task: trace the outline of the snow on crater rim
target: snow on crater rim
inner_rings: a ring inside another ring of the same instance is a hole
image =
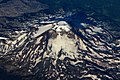
[[[52,29],[54,29],[58,32],[59,32],[63,31],[61,30],[70,31],[71,28],[67,22],[63,21],[58,21],[60,22],[53,24],[56,26]]]

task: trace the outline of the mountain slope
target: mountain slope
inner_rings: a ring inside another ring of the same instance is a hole
[[[106,30],[102,27],[98,26],[96,26],[86,23],[79,23],[79,27],[74,26],[68,22],[64,21],[59,21],[57,22],[52,23],[45,25],[43,25],[39,27],[34,26],[34,27],[31,32],[30,30],[29,32],[25,31],[16,31],[12,33],[14,38],[13,40],[9,39],[10,38],[1,37],[1,41],[0,45],[1,49],[0,48],[1,54],[0,53],[1,60],[0,64],[4,66],[8,72],[12,72],[14,74],[18,74],[24,76],[29,76],[27,77],[23,77],[23,79],[27,79],[36,80],[40,79],[43,80],[54,80],[52,79],[59,80],[67,80],[71,79],[76,80],[88,80],[86,79],[92,80],[96,80],[94,79],[101,80],[106,80],[104,79],[111,80],[118,80],[120,79],[119,74],[120,55],[119,44],[117,44],[113,41],[111,41],[115,38]]]
[[[1,1],[0,6],[0,17],[14,17],[21,16],[23,14],[37,12],[41,10],[47,9],[48,6],[39,2],[35,0],[10,0],[4,1],[5,0]]]

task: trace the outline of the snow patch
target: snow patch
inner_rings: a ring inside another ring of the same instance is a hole
[[[0,40],[5,40],[9,38],[1,37],[0,36]]]
[[[56,27],[52,28],[58,32],[61,32],[63,30],[68,31],[66,32],[70,31],[71,28],[67,22],[63,21],[59,21],[59,22],[54,24],[55,26]]]
[[[51,48],[52,52],[53,52],[57,54],[62,50],[70,55],[72,54],[70,53],[76,53],[77,51],[77,46],[75,45],[76,41],[67,37],[67,35],[64,35],[62,36],[59,34],[56,39],[50,39],[48,43],[49,43],[48,46],[52,46],[52,50]]]

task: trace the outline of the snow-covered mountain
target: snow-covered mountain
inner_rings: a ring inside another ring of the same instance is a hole
[[[119,40],[115,42],[116,41],[111,41],[115,39],[114,38],[107,30],[100,26],[95,26],[90,24],[84,23],[79,23],[80,27],[76,27],[66,21],[60,21],[54,22],[53,20],[53,23],[47,23],[46,25],[36,26],[33,27],[32,31],[16,31],[10,34],[11,36],[12,34],[12,39],[4,37],[0,37],[0,57],[2,61],[1,65],[9,72],[13,73],[14,74],[18,74],[23,76],[27,76],[29,77],[24,77],[24,79],[29,80],[116,80],[120,79],[120,65],[119,67],[120,61],[120,52],[119,48],[120,43]]]

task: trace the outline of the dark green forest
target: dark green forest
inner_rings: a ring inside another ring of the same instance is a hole
[[[47,4],[50,5],[51,8],[55,10],[55,9],[60,8],[69,9],[76,8],[74,9],[78,8],[91,9],[95,11],[110,17],[111,18],[117,21],[120,21],[120,0],[37,0],[39,1]]]

